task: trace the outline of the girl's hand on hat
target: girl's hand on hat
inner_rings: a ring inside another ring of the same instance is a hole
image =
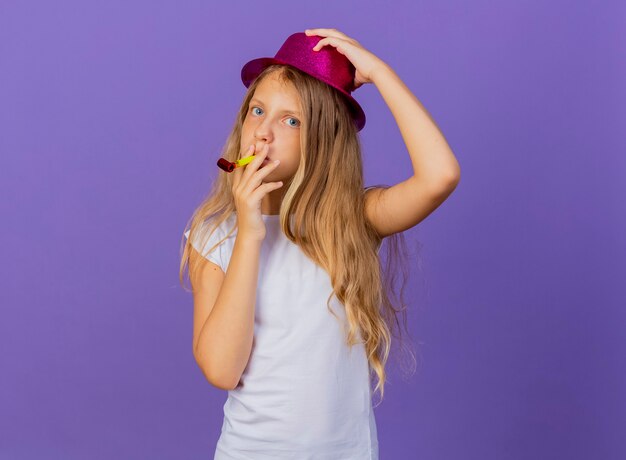
[[[319,51],[323,46],[330,45],[336,48],[338,52],[346,56],[354,66],[356,70],[354,84],[354,90],[366,83],[372,83],[372,76],[375,70],[382,66],[386,66],[386,63],[369,51],[364,48],[359,42],[336,29],[317,28],[313,29],[306,29],[304,33],[308,36],[315,35],[323,37],[312,50]]]
[[[275,169],[278,163],[272,162],[260,167],[268,152],[268,146],[266,143],[252,161],[243,167],[234,168],[233,175],[232,191],[237,212],[238,235],[262,241],[265,237],[266,230],[261,211],[261,200],[269,192],[282,187],[283,182],[263,182],[264,178]],[[255,147],[253,144],[243,156],[254,154]]]

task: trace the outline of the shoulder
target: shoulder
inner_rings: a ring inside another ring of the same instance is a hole
[[[196,227],[193,236],[190,228],[183,234],[189,241],[192,247],[199,253],[206,258],[221,266],[224,272],[231,251],[234,244],[236,233],[236,229],[229,235],[230,232],[236,222],[232,215],[220,222],[215,218],[208,218],[202,221],[202,223]]]
[[[371,186],[365,187],[363,191],[364,197],[364,211],[365,217],[369,224],[374,228],[381,239],[387,236],[382,234],[377,222],[376,211],[376,206],[381,197],[381,194],[385,187],[380,185]]]

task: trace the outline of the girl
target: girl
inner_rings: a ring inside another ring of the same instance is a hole
[[[229,163],[254,154],[254,161],[229,173],[221,172],[207,199],[197,208],[186,231],[179,278],[188,264],[194,302],[193,354],[208,382],[228,391],[221,434],[216,447],[215,459],[324,459],[361,460],[378,458],[377,430],[371,403],[371,378],[377,374],[377,388],[384,397],[385,367],[391,344],[392,328],[397,311],[386,295],[378,252],[383,239],[415,226],[443,202],[459,182],[460,168],[446,141],[427,112],[387,64],[337,29],[313,29],[290,35],[274,57],[251,60],[242,68],[242,80],[248,90],[223,153]],[[391,187],[363,187],[362,161],[358,133],[365,125],[365,114],[350,93],[365,83],[375,83],[396,120],[411,157],[414,172],[412,177]]]

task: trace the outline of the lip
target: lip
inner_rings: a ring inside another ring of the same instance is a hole
[[[263,150],[264,148],[264,146],[262,145],[260,146],[255,146],[255,154],[257,154]],[[270,156],[266,156],[266,157],[263,162],[264,163],[269,160],[270,161],[272,160],[268,157]]]

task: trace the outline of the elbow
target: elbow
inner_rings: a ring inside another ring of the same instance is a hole
[[[460,180],[460,171],[457,170],[439,174],[436,179],[429,180],[428,186],[431,196],[435,197],[439,200],[444,199],[452,193],[456,188]]]
[[[213,371],[208,364],[206,357],[202,357],[196,352],[194,352],[194,357],[197,364],[207,381],[213,386],[219,389],[229,391],[235,389],[239,382],[239,379],[235,379],[223,373]]]
[[[236,388],[237,384],[233,384],[227,381],[217,380],[216,379],[210,380],[207,378],[210,384],[217,388],[222,390],[229,391],[233,390]]]
[[[444,175],[444,179],[442,181],[443,186],[442,188],[450,192],[452,192],[457,186],[460,181],[460,168],[457,166],[456,168]]]
[[[227,378],[225,375],[221,378],[214,377],[210,380],[207,378],[208,381],[215,387],[222,390],[229,391],[233,390],[237,387],[239,383],[239,379]]]
[[[460,181],[461,172],[460,167],[460,165],[456,161],[454,168],[451,169],[446,176],[448,182],[453,188],[457,186]]]
[[[457,162],[455,165],[439,172],[428,174],[424,180],[423,178],[420,182],[429,184],[429,188],[437,194],[442,193],[450,192],[455,189],[460,181],[460,167]]]

